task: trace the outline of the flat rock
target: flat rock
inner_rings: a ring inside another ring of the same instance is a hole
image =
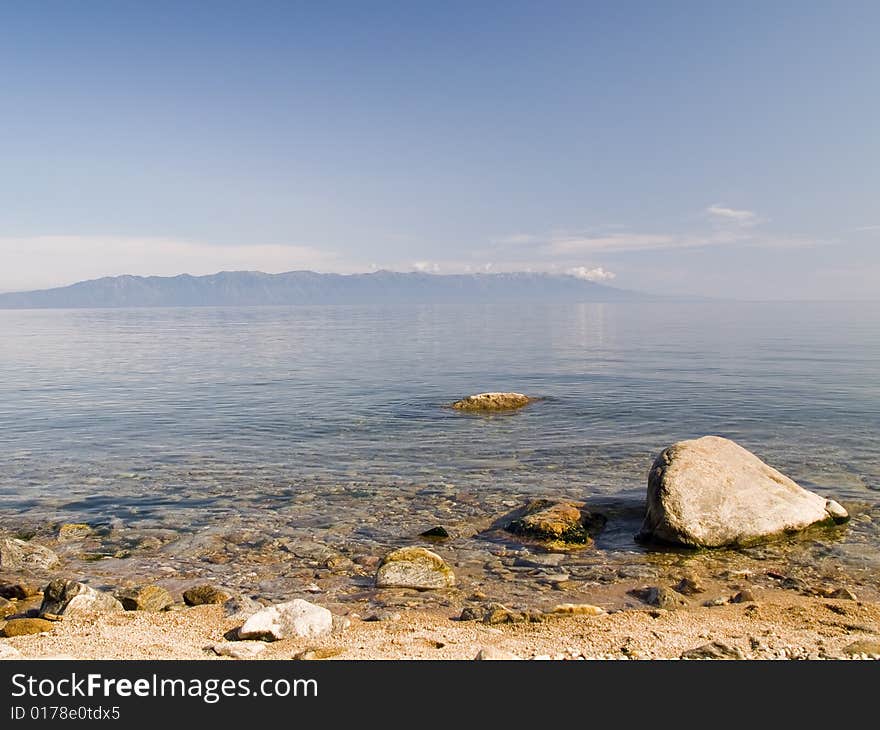
[[[721,642],[716,641],[708,643],[686,651],[681,654],[681,658],[693,660],[698,659],[735,660],[740,660],[745,658],[740,649],[735,647],[731,647]]]
[[[392,552],[384,558],[376,574],[376,586],[380,588],[409,588],[423,590],[448,588],[455,585],[455,576],[452,570],[438,554],[421,547],[407,547]]]
[[[97,590],[85,584],[71,580],[56,579],[50,582],[44,591],[43,601],[39,611],[40,615],[49,614],[67,617],[88,616],[101,613],[124,611],[122,604],[109,593]]]
[[[154,585],[147,585],[138,587],[124,589],[116,593],[115,597],[127,611],[137,611],[158,612],[166,610],[172,606],[174,602],[170,593],[162,587]]]
[[[476,660],[521,660],[521,657],[511,652],[496,647],[489,646],[485,647],[482,647],[474,658]]]
[[[58,556],[50,549],[38,544],[13,538],[0,539],[0,567],[5,571],[15,572],[20,571],[46,571],[57,567],[61,564]]]
[[[583,502],[562,502],[545,499],[535,499],[514,514],[504,527],[506,531],[521,537],[539,542],[556,549],[569,549],[573,547],[585,547],[592,544],[592,536],[602,529],[606,521],[604,517],[587,510]]]
[[[39,618],[18,618],[7,621],[2,630],[4,636],[8,638],[18,636],[43,633],[51,631],[56,627],[56,623]]]
[[[647,513],[638,539],[697,547],[742,546],[802,530],[816,523],[832,523],[844,520],[845,510],[837,504],[805,489],[733,441],[715,436],[679,442],[663,450],[654,462],[649,475],[647,498]]]
[[[266,644],[262,642],[256,642],[243,641],[239,642],[223,642],[212,645],[211,649],[216,655],[230,657],[236,659],[253,659],[265,650]]]
[[[509,392],[486,392],[468,396],[453,403],[451,407],[458,410],[473,411],[492,411],[517,409],[529,404],[533,399],[521,393]]]
[[[333,617],[329,610],[301,599],[297,599],[264,608],[250,616],[238,632],[239,639],[260,639],[274,641],[294,637],[310,638],[331,632],[333,625]]]
[[[229,600],[232,596],[228,592],[209,584],[201,584],[190,588],[183,592],[183,600],[187,606],[194,606],[208,604],[222,604]]]

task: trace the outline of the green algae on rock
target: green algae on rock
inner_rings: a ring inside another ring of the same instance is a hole
[[[531,403],[534,399],[521,393],[509,392],[487,392],[468,396],[453,403],[451,408],[467,411],[490,411],[518,409]]]

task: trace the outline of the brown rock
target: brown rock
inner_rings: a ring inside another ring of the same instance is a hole
[[[6,583],[0,584],[0,597],[11,600],[21,600],[43,593],[40,584],[23,581],[16,581],[11,583]]]
[[[232,597],[229,593],[210,584],[201,584],[184,591],[183,598],[187,606],[194,606],[208,604],[223,604]]]
[[[511,392],[487,392],[466,397],[453,403],[451,407],[458,410],[473,411],[492,411],[517,409],[529,404],[533,399],[523,394]]]
[[[4,637],[11,637],[42,633],[52,631],[55,627],[55,623],[39,618],[20,618],[7,621],[2,631]]]
[[[166,610],[173,605],[173,598],[167,590],[155,585],[148,585],[124,589],[116,593],[115,597],[127,611],[136,611],[157,612]]]
[[[843,648],[843,653],[850,656],[857,655],[880,656],[880,641],[871,639],[862,639],[854,642]]]
[[[592,535],[598,532],[604,525],[606,520],[603,516],[592,513],[586,509],[584,502],[560,502],[544,499],[530,501],[522,511],[505,526],[505,530],[519,536],[545,543],[556,549],[574,546],[587,546],[592,544]]]

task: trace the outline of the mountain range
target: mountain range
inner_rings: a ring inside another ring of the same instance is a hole
[[[407,273],[386,271],[347,275],[297,271],[275,274],[247,271],[235,271],[203,276],[181,275],[170,277],[122,275],[80,282],[67,286],[43,290],[0,294],[0,308],[89,308],[187,306],[244,306],[310,304],[358,304],[412,302],[500,302],[504,301],[607,302],[648,300],[648,296],[585,280],[574,276],[539,273],[488,273],[443,275],[417,272]]]

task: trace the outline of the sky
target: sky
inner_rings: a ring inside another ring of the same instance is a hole
[[[205,274],[223,270],[365,272],[380,269],[439,272],[548,271],[653,293],[757,299],[877,299],[880,293],[880,2],[678,2],[270,2],[106,1],[68,2],[0,0],[0,291],[25,290],[118,274]]]

